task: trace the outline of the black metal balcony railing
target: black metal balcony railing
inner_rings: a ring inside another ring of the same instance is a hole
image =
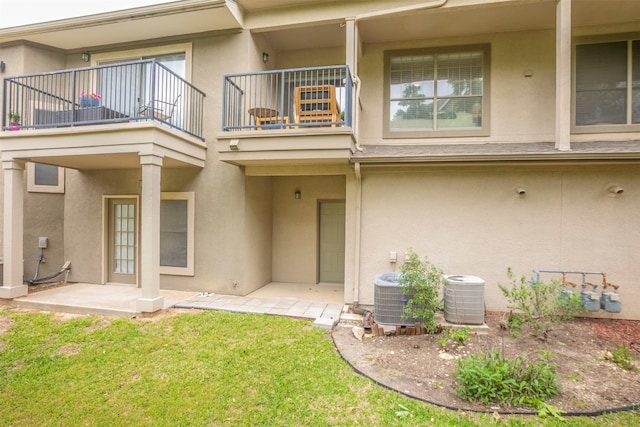
[[[151,59],[131,62],[4,78],[2,130],[38,129],[68,126],[150,120],[158,121],[195,137],[203,139],[203,105],[204,93],[155,60]]]
[[[288,69],[253,73],[226,75],[223,81],[223,108],[222,127],[223,131],[284,129],[315,127],[330,127],[351,126],[352,98],[353,86],[348,66],[331,66],[326,67]]]

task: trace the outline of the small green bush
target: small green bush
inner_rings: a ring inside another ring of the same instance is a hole
[[[466,342],[471,341],[471,338],[469,329],[465,327],[458,329],[450,329],[446,330],[442,337],[438,340],[438,344],[441,348],[446,350],[449,344],[452,343],[456,346],[464,346]]]
[[[517,281],[510,267],[507,271],[507,275],[510,280],[510,287],[501,284],[497,285],[508,300],[507,307],[516,311],[516,313],[512,313],[508,321],[508,325],[513,336],[518,338],[522,325],[529,324],[536,336],[546,339],[554,324],[577,316],[584,308],[580,294],[576,292],[567,292],[559,280],[552,280],[548,282],[538,281],[529,283],[524,275]]]
[[[519,337],[522,326],[525,322],[525,318],[521,315],[517,313],[511,313],[508,318],[507,325],[512,336],[517,338]]]
[[[543,401],[558,394],[559,390],[559,384],[555,365],[549,361],[554,356],[548,352],[541,352],[538,363],[532,363],[523,355],[514,360],[507,359],[501,357],[499,351],[495,351],[468,356],[458,362],[458,368],[455,372],[455,377],[460,386],[456,391],[459,396],[469,401],[478,401],[486,405],[495,404],[502,404],[515,406],[526,405],[538,408]]]
[[[435,312],[442,309],[438,293],[442,280],[442,270],[430,263],[426,257],[424,261],[421,261],[418,255],[408,248],[405,261],[400,268],[401,275],[398,283],[403,287],[403,292],[408,298],[402,318],[420,318],[428,333],[435,333],[439,330],[438,325],[435,319]]]
[[[471,338],[469,334],[469,328],[463,327],[459,329],[449,329],[448,333],[451,339],[459,346],[464,346],[467,341],[471,341]]]
[[[438,344],[441,348],[445,349],[449,343],[450,341],[448,337],[442,337],[438,340]]]
[[[636,357],[630,353],[628,348],[624,345],[619,345],[616,349],[611,352],[613,361],[622,368],[626,370],[633,371],[637,369],[634,363]]]

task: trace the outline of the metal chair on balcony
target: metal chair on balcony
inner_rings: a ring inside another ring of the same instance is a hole
[[[144,106],[140,108],[139,115],[144,116],[152,117],[161,121],[166,122],[170,122],[176,109],[178,103],[181,96],[182,95],[178,95],[173,102],[171,102],[160,100],[155,100]]]

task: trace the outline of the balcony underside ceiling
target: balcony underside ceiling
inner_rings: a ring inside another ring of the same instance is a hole
[[[139,168],[141,155],[151,154],[163,157],[163,167],[204,167],[206,156],[206,144],[201,141],[152,122],[126,124],[89,126],[43,130],[4,132],[0,135],[0,143],[2,147],[2,160],[25,160],[82,170],[107,169],[122,169]]]
[[[415,40],[438,39],[473,35],[530,30],[553,30],[556,25],[556,0],[519,0],[517,1],[496,1],[492,4],[457,1],[450,1],[444,7],[399,13],[384,14],[366,13],[357,19],[361,43],[390,43]],[[345,42],[344,20],[329,16],[324,22],[282,22],[281,26],[274,25],[269,20],[270,26],[260,27],[259,23],[250,30],[264,36],[271,46],[280,51],[292,51],[313,48],[343,46]],[[640,10],[637,0],[580,0],[573,2],[572,13],[572,24],[574,28],[598,25],[611,25],[640,20]]]

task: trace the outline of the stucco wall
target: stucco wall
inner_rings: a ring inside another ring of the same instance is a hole
[[[310,67],[336,65],[345,65],[345,50],[342,46],[337,48],[307,49],[300,51],[288,51],[279,53],[277,59],[277,68],[282,69],[304,67]]]
[[[478,36],[414,41],[402,43],[366,45],[359,63],[359,76],[362,81],[361,104],[360,143],[364,145],[386,143],[394,144],[421,143],[470,142],[468,138],[382,139],[383,125],[384,80],[383,75],[385,50],[393,50],[445,46],[461,46],[484,43],[491,44],[490,79],[490,109],[491,131],[488,137],[474,138],[472,142],[530,142],[553,141],[555,117],[555,37],[554,31],[526,31]],[[524,77],[525,71],[531,72],[531,77]]]
[[[327,200],[344,200],[346,181],[344,176],[300,176],[296,177],[273,177],[273,281],[299,283],[317,283],[318,213],[318,201]],[[294,194],[298,189],[301,193],[301,200],[295,200]]]
[[[72,262],[70,281],[94,283],[102,283],[103,254],[103,195],[138,195],[140,191],[140,171],[134,170],[86,171],[67,170],[67,182],[64,211],[64,241],[66,253],[66,258]]]
[[[245,207],[244,254],[243,279],[239,286],[242,294],[247,294],[270,282],[272,275],[272,255],[271,250],[273,242],[272,232],[273,214],[272,177],[246,177],[245,200]]]
[[[42,251],[46,261],[39,266],[38,277],[43,277],[59,271],[65,259],[62,222],[63,224],[64,195],[60,194],[30,193],[25,192],[24,201],[24,234],[23,238],[24,252],[24,279],[34,279],[37,264],[38,248],[38,237],[49,237],[48,248]],[[65,59],[64,55],[54,51],[25,45],[2,47],[2,59],[6,65],[4,76],[10,76],[56,70],[64,67]],[[4,187],[2,174],[0,174],[0,206],[2,206]],[[25,171],[24,189],[27,189],[27,179]],[[3,233],[0,229],[0,239],[4,238]],[[0,87],[0,99],[4,88]]]
[[[44,263],[40,264],[38,271],[38,278],[46,277],[59,271],[65,261],[65,257],[63,217],[64,209],[64,195],[60,194],[32,193],[27,193],[24,200],[24,233],[23,237],[24,267],[24,279],[34,279],[38,263],[37,258],[39,254],[38,237],[48,237],[48,247],[43,249]]]
[[[447,274],[464,274],[481,276],[486,281],[485,299],[488,310],[506,309],[506,302],[496,285],[507,281],[506,270],[510,266],[516,274],[530,276],[534,269],[602,271],[607,273],[609,281],[619,285],[623,308],[622,318],[640,318],[640,307],[632,302],[640,299],[640,287],[637,282],[640,271],[640,198],[636,197],[640,189],[640,166],[602,166],[591,165],[582,168],[551,166],[432,168],[376,171],[365,170],[363,175],[362,239],[361,248],[360,303],[373,304],[374,275],[398,269],[406,249],[411,248],[422,256],[427,256]],[[606,188],[609,183],[616,183],[625,189],[619,197],[609,197]],[[398,253],[398,266],[388,262],[390,250]],[[518,186],[526,188],[526,195],[520,198],[514,189]],[[569,279],[578,283],[582,278],[577,276]]]

